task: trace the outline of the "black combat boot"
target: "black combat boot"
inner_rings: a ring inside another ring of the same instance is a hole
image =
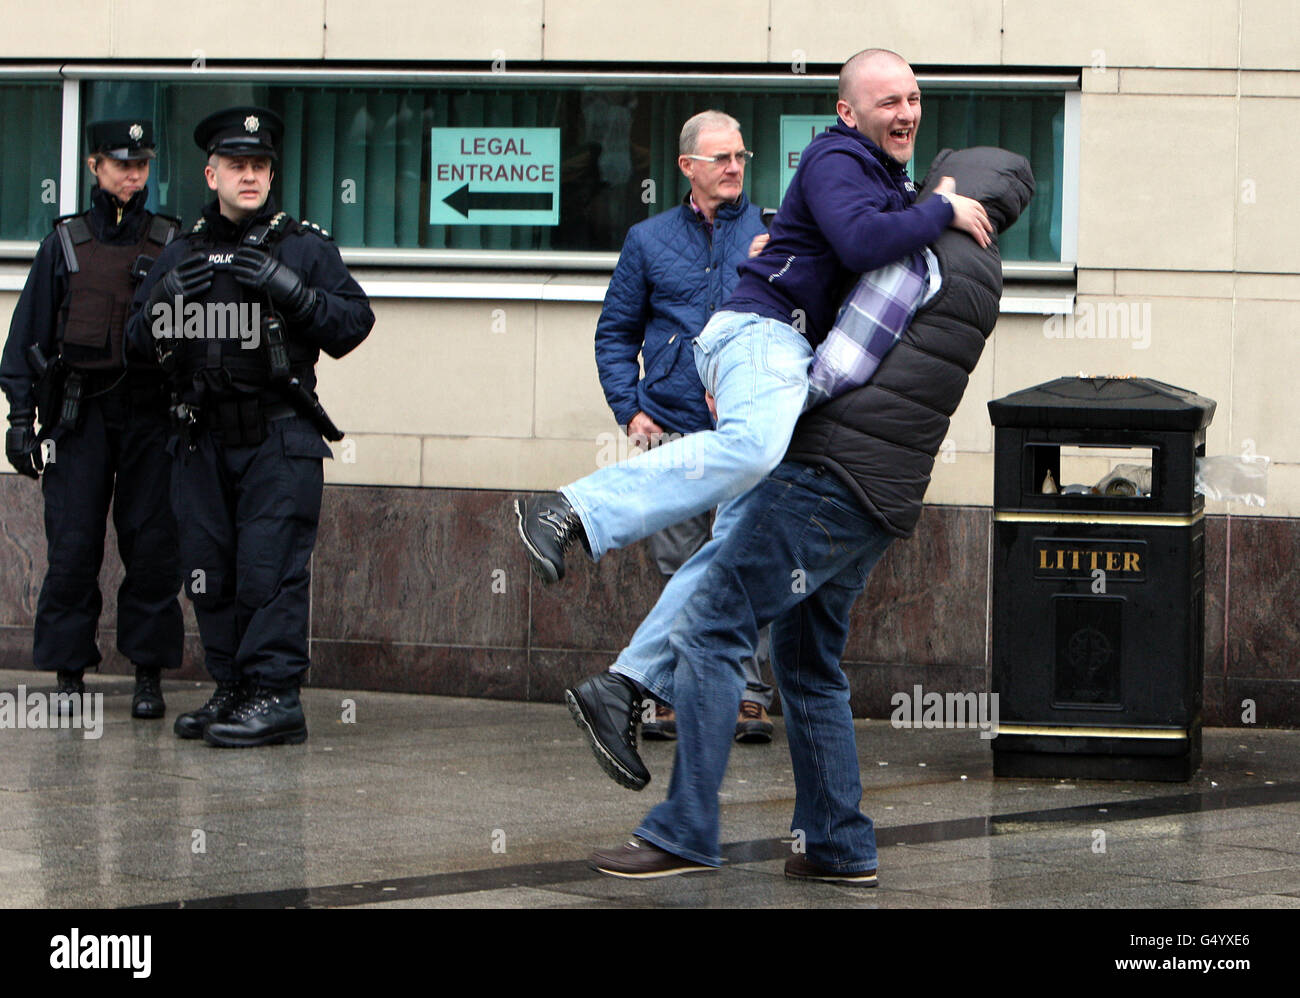
[[[239,682],[224,682],[218,684],[212,696],[197,710],[179,715],[174,722],[174,732],[180,739],[197,739],[202,737],[205,730],[213,721],[227,717],[243,698],[243,688]]]
[[[562,579],[565,573],[564,554],[577,541],[588,547],[587,540],[581,520],[561,493],[547,493],[532,499],[515,501],[519,535],[524,542],[532,569],[545,583],[550,584]]]
[[[131,716],[138,719],[161,719],[165,713],[165,703],[160,684],[160,670],[156,668],[148,668],[136,665],[135,674],[135,687],[132,701]]]
[[[84,670],[57,670],[58,685],[57,694],[59,695],[57,703],[60,716],[71,716],[73,712],[72,697],[83,697],[85,693],[85,685],[83,680]]]
[[[210,723],[202,735],[208,744],[220,747],[250,747],[275,744],[298,744],[306,741],[308,733],[297,687],[285,688],[259,687],[245,699],[224,719]]]

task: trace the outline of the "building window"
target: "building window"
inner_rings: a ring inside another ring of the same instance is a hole
[[[52,222],[58,215],[58,189],[60,154],[61,88],[57,82],[0,82],[0,118],[6,138],[0,145],[0,241],[39,241],[49,234]]]
[[[810,138],[817,120],[834,121],[834,81],[736,80],[711,78],[706,87],[681,76],[620,82],[615,78],[550,83],[484,74],[477,79],[410,86],[381,81],[269,83],[123,79],[86,81],[82,98],[82,119],[151,115],[159,136],[160,159],[151,178],[153,208],[192,221],[211,196],[202,179],[203,157],[192,141],[193,126],[212,110],[235,103],[261,104],[278,112],[286,121],[285,149],[272,191],[283,209],[328,228],[343,247],[462,251],[469,265],[478,251],[617,253],[630,225],[678,203],[687,187],[675,164],[681,123],[699,110],[717,107],[738,119],[755,158],[746,173],[749,197],[762,206],[778,206],[802,126]],[[1064,90],[928,87],[914,166],[920,176],[940,148],[995,144],[1024,154],[1034,167],[1039,189],[1031,208],[1001,240],[1003,258],[1012,261],[1061,261]]]

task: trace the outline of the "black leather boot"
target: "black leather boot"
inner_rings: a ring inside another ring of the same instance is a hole
[[[160,670],[156,668],[148,668],[136,665],[135,674],[135,687],[132,701],[131,716],[138,719],[161,719],[165,713],[165,703],[160,684]]]
[[[298,744],[305,741],[308,734],[298,688],[274,688],[260,687],[239,704],[227,717],[209,724],[202,736],[208,744],[220,747],[250,747],[275,744]]]
[[[240,683],[219,683],[211,697],[197,710],[179,715],[174,722],[174,732],[180,739],[197,739],[202,737],[207,726],[215,720],[226,718],[243,698],[243,689]]]
[[[651,775],[637,752],[636,725],[639,714],[640,698],[634,684],[625,677],[607,671],[587,679],[564,692],[570,713],[587,740],[601,768],[620,785],[640,792],[650,781]]]

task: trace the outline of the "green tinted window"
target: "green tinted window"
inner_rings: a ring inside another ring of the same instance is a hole
[[[57,186],[60,163],[61,88],[59,83],[0,83],[0,113],[4,134],[9,138],[0,145],[0,240],[40,240],[49,234],[52,222],[59,215]]]
[[[695,112],[714,107],[737,118],[755,158],[747,170],[747,191],[760,206],[778,206],[783,187],[782,119],[834,114],[834,90],[784,89],[770,81],[712,85],[706,90],[665,80],[653,85],[513,83],[505,77],[481,82],[410,87],[380,84],[291,85],[131,81],[95,82],[87,85],[84,118],[152,115],[160,138],[160,158],[153,179],[158,210],[192,220],[211,195],[202,179],[204,158],[191,139],[194,124],[213,110],[232,104],[258,104],[276,110],[286,121],[285,147],[273,191],[283,208],[328,228],[342,245],[373,248],[617,252],[630,225],[677,203],[688,188],[676,165],[679,128]],[[915,166],[920,175],[939,148],[997,144],[1028,156],[1039,180],[1038,195],[1026,216],[1003,238],[1003,256],[1010,260],[1059,260],[1064,102],[1061,92],[937,92],[926,95]]]

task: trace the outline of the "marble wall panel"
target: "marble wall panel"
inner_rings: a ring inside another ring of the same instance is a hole
[[[311,686],[325,688],[377,690],[447,696],[515,700],[527,700],[527,653],[522,649],[478,648],[459,646],[399,644],[384,642],[355,642],[316,640],[312,645]]]
[[[328,486],[313,569],[311,682],[314,686],[559,702],[565,687],[608,666],[656,601],[663,584],[644,542],[612,553],[595,566],[579,553],[570,557],[566,580],[548,588],[532,575],[518,543],[509,494],[490,490]],[[919,683],[927,690],[977,692],[987,688],[986,640],[990,511],[985,507],[928,506],[913,537],[891,546],[854,609],[844,665],[857,715],[888,718],[892,696]],[[1210,516],[1206,519],[1205,722],[1214,725],[1241,725],[1241,699],[1257,696],[1258,723],[1300,725],[1300,569],[1293,564],[1300,526],[1290,518]],[[24,481],[0,475],[0,553],[0,668],[31,668],[32,617],[45,562],[40,514]],[[129,675],[130,666],[115,649],[115,588],[122,578],[110,526],[102,582],[105,604],[100,637],[104,674]],[[207,681],[192,608],[182,599],[186,621],[185,665],[174,677]]]
[[[517,537],[508,495],[499,492],[353,486],[327,488],[313,567],[312,594],[312,634],[315,639],[524,648],[527,641],[528,593],[531,575]]]
[[[1254,702],[1256,713],[1252,727],[1300,728],[1300,680],[1278,680],[1230,677],[1225,684],[1224,714],[1221,721],[1225,726],[1244,727],[1242,720],[1243,702],[1248,700]],[[1266,762],[1261,761],[1255,771],[1266,778],[1281,780],[1293,778],[1293,771],[1288,769],[1268,768]]]
[[[1230,519],[1230,559],[1227,563],[1227,591],[1230,602],[1227,636],[1227,676],[1232,679],[1273,680],[1300,684],[1300,564],[1296,561],[1297,533],[1296,520],[1256,517]]]
[[[46,569],[46,547],[43,524],[43,507],[38,484],[17,474],[0,474],[0,551],[0,625],[29,627],[33,621],[41,583]]]
[[[609,662],[628,643],[636,629],[655,603],[664,583],[651,558],[645,541],[614,551],[593,564],[580,550],[571,551],[566,560],[566,577],[551,587],[533,579],[532,644],[535,648],[555,649],[599,650],[608,654]]]
[[[985,692],[988,688],[985,671],[982,667],[946,666],[925,666],[913,664],[854,661],[844,661],[843,668],[850,684],[850,700],[854,716],[888,720],[895,709],[891,701],[895,694],[903,692],[913,696],[915,686],[920,685],[925,692]]]
[[[988,589],[987,575],[990,511],[981,507],[926,507],[913,537],[894,542],[877,565],[854,608],[845,659],[852,661],[904,661],[925,664],[984,664]]]

